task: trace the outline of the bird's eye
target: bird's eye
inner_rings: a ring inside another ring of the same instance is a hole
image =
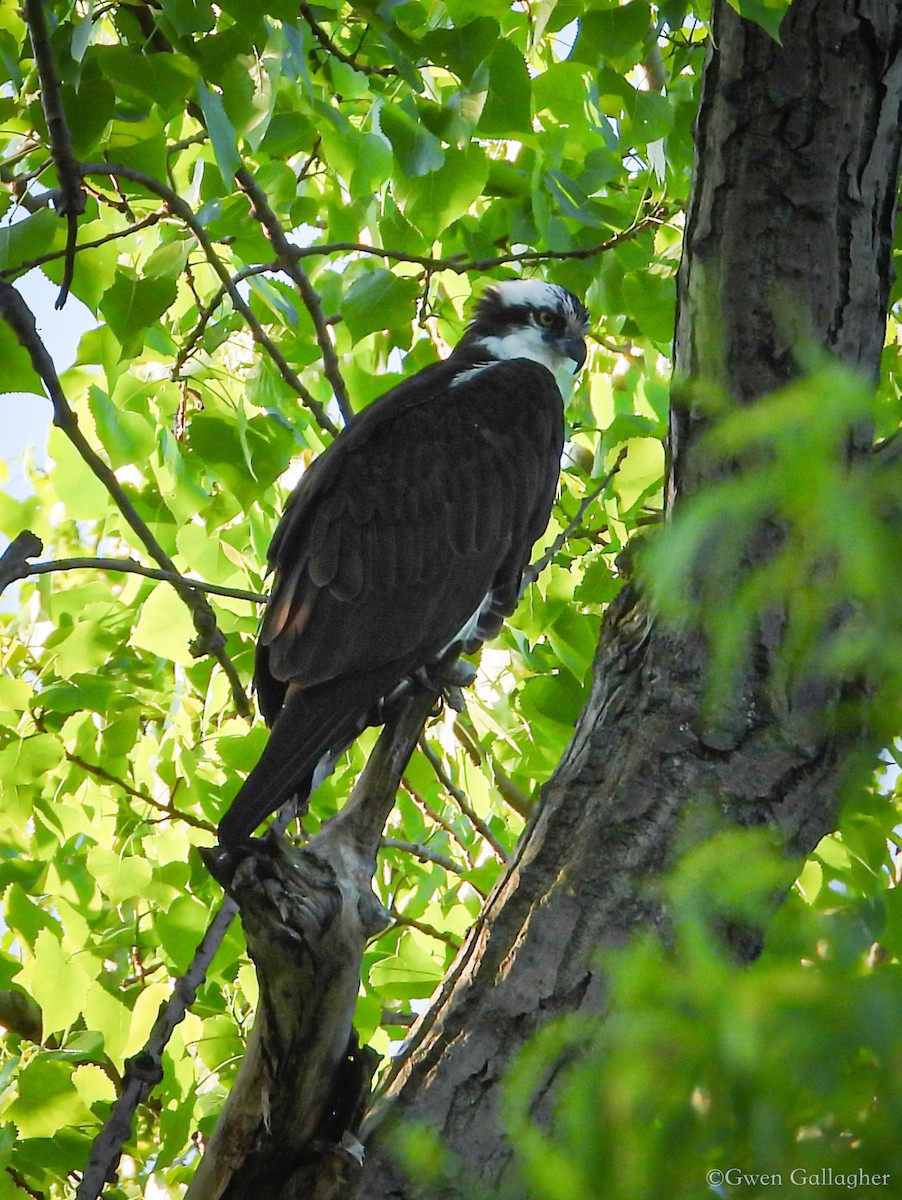
[[[550,328],[554,323],[555,319],[554,314],[547,310],[540,310],[537,315],[537,318],[540,325],[546,328]]]

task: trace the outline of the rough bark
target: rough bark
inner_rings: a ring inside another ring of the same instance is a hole
[[[653,621],[633,587],[628,586],[609,610],[595,667],[593,691],[565,755],[511,864],[491,898],[363,1133],[368,1155],[357,1195],[372,1200],[412,1200],[423,1193],[395,1170],[385,1134],[396,1117],[427,1121],[475,1180],[493,1188],[509,1177],[511,1158],[497,1119],[498,1088],[512,1057],[539,1026],[557,1014],[600,1006],[604,983],[591,964],[593,951],[665,920],[653,881],[687,839],[699,838],[714,821],[741,826],[768,824],[789,852],[808,852],[833,825],[843,782],[855,757],[872,750],[865,733],[833,720],[841,690],[824,686],[779,695],[768,678],[780,631],[764,625],[736,702],[714,722],[703,716],[707,649],[699,632],[676,633]],[[900,147],[902,5],[894,0],[795,0],[782,27],[783,47],[718,3],[699,114],[693,193],[680,278],[676,349],[677,378],[714,380],[739,402],[748,403],[796,375],[799,338],[810,339],[867,376],[877,375],[887,305]],[[674,402],[668,504],[704,485],[710,468],[694,451],[705,420],[689,388]],[[856,430],[850,438],[851,453],[865,452],[868,431]]]

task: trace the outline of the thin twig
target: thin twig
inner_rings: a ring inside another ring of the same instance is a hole
[[[332,387],[337,403],[346,423],[351,419],[353,413],[338,361],[324,317],[320,298],[300,264],[292,254],[292,247],[274,212],[264,191],[247,168],[243,167],[236,172],[235,180],[250,200],[252,215],[262,226],[278,256],[282,268],[295,284],[313,323],[323,361],[324,374]]]
[[[502,799],[515,812],[525,820],[529,818],[535,806],[533,799],[509,778],[496,761],[485,749],[478,740],[473,730],[458,716],[453,725],[454,734],[471,758],[481,767],[489,767],[494,785]]]
[[[392,906],[390,910],[390,917],[399,925],[411,928],[425,935],[436,939],[450,946],[456,950],[460,948],[461,939],[443,930],[439,930],[429,924],[403,915],[396,907]]]
[[[447,819],[430,804],[428,800],[415,789],[406,777],[402,777],[402,786],[414,802],[428,818],[445,831],[460,848],[471,868],[476,865],[476,856],[470,848],[465,843],[451,821]]]
[[[161,1006],[154,1026],[142,1051],[127,1061],[122,1090],[105,1123],[93,1143],[90,1157],[74,1200],[98,1200],[106,1183],[114,1180],[123,1147],[131,1135],[131,1123],[138,1106],[162,1078],[162,1054],[175,1028],[184,1018],[206,976],[209,967],[238,911],[238,905],[227,896],[211,920],[186,972],[176,979],[170,999]],[[281,836],[294,815],[293,806],[286,803],[271,825],[271,837]]]
[[[173,380],[178,378],[185,363],[192,355],[204,332],[209,321],[221,304],[226,295],[230,293],[230,288],[222,284],[207,304],[198,306],[199,314],[198,321],[177,355],[170,375]],[[274,272],[279,269],[279,263],[275,262],[245,267],[231,276],[232,286],[252,276]]]
[[[132,235],[156,224],[165,217],[166,211],[161,209],[150,214],[141,220],[122,229],[114,231],[95,240],[78,244],[75,249],[77,253],[103,246],[116,240]],[[66,256],[68,250],[60,250],[46,253],[12,267],[0,270],[0,276],[11,282],[35,267]]]
[[[73,275],[78,216],[84,212],[85,202],[81,171],[73,153],[71,137],[66,118],[53,50],[45,18],[43,0],[24,0],[23,12],[28,28],[40,85],[41,101],[50,140],[50,150],[57,173],[58,189],[53,201],[56,211],[67,218],[67,231],[66,262],[62,284],[55,305],[58,310],[64,306],[70,288]]]
[[[422,843],[415,843],[384,836],[381,841],[381,846],[386,849],[392,849],[407,853],[423,861],[433,863],[440,866],[447,871],[462,876],[466,875],[466,870],[456,863],[446,855],[434,850]]]
[[[580,503],[574,516],[563,530],[558,535],[539,560],[529,566],[523,573],[523,588],[532,584],[551,563],[572,535],[580,526],[586,512],[591,505],[607,488],[618,472],[629,448],[625,445],[620,451],[614,465],[602,478],[597,485],[588,491]]]
[[[439,781],[461,810],[464,815],[473,825],[489,845],[502,863],[507,861],[507,853],[486,823],[476,813],[462,789],[455,785],[445,770],[438,755],[431,748],[425,738],[421,736],[418,747],[432,767]]]
[[[107,1182],[114,1179],[123,1146],[131,1134],[131,1123],[136,1109],[162,1077],[162,1054],[175,1028],[184,1018],[206,976],[209,966],[238,910],[237,904],[227,897],[213,918],[188,970],[176,980],[172,997],[160,1008],[154,1027],[143,1050],[127,1061],[122,1090],[100,1132],[94,1140],[90,1157],[76,1193],[76,1200],[97,1200]]]
[[[467,259],[460,253],[440,258],[357,242],[333,242],[301,247],[290,245],[290,253],[297,259],[321,255],[359,253],[384,258],[389,261],[406,262],[418,265],[431,272],[452,271],[459,274],[490,271],[496,267],[519,263],[536,263],[551,261],[585,260],[608,252],[623,243],[631,240],[648,227],[661,224],[671,213],[660,205],[624,230],[601,242],[589,247],[564,251],[527,251],[480,259]]]
[[[87,773],[122,790],[125,794],[144,803],[171,818],[208,832],[215,833],[215,829],[210,823],[178,810],[170,803],[165,803],[156,799],[146,792],[137,788],[99,765],[89,761],[63,747],[63,754],[67,762],[82,769]],[[47,732],[47,727],[40,713],[32,712],[32,718],[39,732]]]
[[[60,571],[88,569],[139,575],[150,579],[167,582],[177,585],[185,585],[197,591],[250,602],[256,604],[265,604],[269,596],[249,591],[205,582],[178,572],[149,567],[130,558],[74,557],[76,558],[18,564],[0,573],[0,594],[8,583],[34,575],[40,575]]]
[[[360,73],[371,76],[392,77],[398,74],[397,70],[392,67],[375,67],[359,63],[354,56],[340,49],[331,39],[323,27],[318,24],[309,6],[302,2],[299,6],[299,11],[319,44],[331,55]]]
[[[42,380],[53,405],[54,423],[64,432],[93,473],[101,482],[151,557],[166,571],[177,577],[180,573],[138,512],[111,469],[92,448],[79,427],[76,416],[69,404],[58,377],[52,360],[37,332],[34,316],[15,288],[4,280],[0,280],[0,312],[20,343],[28,352],[35,370]],[[217,625],[215,614],[203,594],[183,581],[173,584],[180,597],[190,610],[199,638],[191,645],[192,652],[198,656],[209,653],[214,655],[229,679],[236,706],[243,715],[249,715],[251,710],[238,673],[225,649],[225,637]]]
[[[170,212],[179,219],[190,229],[228,294],[235,308],[241,313],[257,343],[264,348],[285,381],[305,403],[322,429],[334,436],[339,431],[320,402],[313,396],[290,366],[238,290],[203,226],[190,207],[174,190],[153,177],[123,164],[109,163],[82,163],[83,176],[107,176],[113,179],[126,179],[146,188],[164,200]]]

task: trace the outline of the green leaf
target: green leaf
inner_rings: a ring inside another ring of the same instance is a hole
[[[479,132],[488,136],[514,136],[532,131],[531,118],[531,81],[525,60],[522,54],[512,42],[500,39],[496,44],[489,63],[489,91],[478,125]]]
[[[732,8],[745,18],[759,24],[777,43],[781,45],[779,33],[782,21],[789,7],[791,0],[728,0]]]
[[[141,615],[131,635],[131,643],[173,662],[189,666],[194,660],[188,647],[197,635],[188,609],[169,584],[158,584],[141,607]]]
[[[92,876],[100,888],[115,905],[145,895],[152,874],[151,866],[145,859],[134,856],[124,856],[101,846],[94,846],[88,853],[87,864]]]
[[[419,290],[415,280],[399,278],[383,268],[361,276],[352,284],[343,302],[343,316],[353,337],[357,340],[377,330],[388,328],[396,328],[411,321],[413,313],[413,303]]]
[[[97,386],[89,388],[91,410],[99,437],[107,453],[111,466],[116,468],[127,463],[143,463],[155,449],[155,436],[153,426],[149,420],[137,413],[120,411],[105,392]]]
[[[403,179],[396,182],[396,189],[401,199],[406,217],[429,237],[437,236],[449,224],[462,216],[481,193],[487,179],[489,163],[483,148],[474,143],[465,150],[448,149],[444,166],[421,179]]]
[[[62,1031],[71,1026],[81,1012],[91,979],[77,955],[64,950],[58,938],[48,928],[39,932],[35,942],[34,955],[25,965],[17,980],[40,1006],[43,1016],[43,1026],[45,1034]]]
[[[18,784],[34,782],[59,764],[63,756],[62,746],[57,738],[49,734],[38,733],[27,737],[17,738],[0,751],[0,776],[9,782]]]
[[[0,360],[3,364],[2,376],[0,376],[0,394],[6,393],[23,392],[33,393],[44,398],[44,388],[39,375],[33,368],[30,355],[26,349],[21,346],[7,323],[3,320],[0,324]]]
[[[44,1058],[36,1058],[20,1074],[17,1081],[19,1096],[6,1111],[5,1116],[15,1123],[21,1138],[53,1138],[63,1127],[97,1124],[73,1084],[71,1064]],[[60,987],[65,988],[64,980],[60,980]]]
[[[125,355],[136,353],[143,341],[142,334],[154,322],[174,303],[177,293],[177,283],[171,278],[137,278],[119,269],[114,283],[105,293],[100,303],[100,309],[111,329],[122,344]]]
[[[208,88],[201,80],[196,84],[198,97],[212,143],[216,159],[226,185],[230,186],[236,172],[241,164],[237,143],[237,134],[225,110],[221,96]]]
[[[405,175],[415,177],[427,175],[441,167],[445,157],[438,139],[425,128],[416,116],[412,116],[400,107],[386,104],[379,111],[379,122],[382,131],[391,143],[396,158]]]
[[[57,465],[52,475],[53,489],[72,519],[88,520],[97,519],[106,511],[109,495],[105,487],[90,469],[61,429],[54,427],[50,432],[48,440],[48,452]]]
[[[607,60],[629,59],[630,63],[636,61],[640,49],[650,32],[651,24],[651,4],[634,0],[627,4],[589,11],[580,17],[580,30],[572,55],[580,61],[592,64]]]
[[[34,214],[0,228],[0,269],[15,268],[51,250],[62,248],[65,242],[65,225],[51,209],[46,208]]]
[[[94,60],[98,62],[106,78],[120,90],[131,89],[168,108],[182,101],[189,93],[197,80],[198,68],[189,58],[177,53],[139,53],[122,45],[96,46],[93,54]]]

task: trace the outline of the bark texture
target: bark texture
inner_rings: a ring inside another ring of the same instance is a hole
[[[497,1118],[499,1084],[514,1054],[540,1025],[556,1015],[601,1005],[604,984],[591,965],[593,951],[665,920],[652,882],[682,842],[702,836],[712,822],[771,826],[789,851],[807,852],[833,826],[842,783],[853,756],[869,749],[866,735],[831,720],[840,692],[821,686],[777,695],[767,669],[778,649],[779,627],[764,628],[736,702],[714,722],[702,715],[707,650],[700,633],[676,634],[656,624],[630,585],[610,608],[595,666],[593,692],[561,763],[509,869],[495,891],[363,1133],[368,1155],[356,1196],[374,1200],[411,1200],[424,1194],[394,1167],[385,1135],[396,1116],[427,1121],[476,1181],[493,1188],[509,1180],[511,1157]],[[680,279],[676,348],[677,378],[715,380],[740,402],[749,403],[797,374],[796,346],[812,340],[867,376],[876,376],[883,339],[900,153],[902,4],[894,0],[795,0],[782,27],[783,47],[719,2],[698,120],[695,178]],[[705,417],[692,405],[690,388],[674,401],[668,504],[705,483],[707,467],[694,451]],[[851,453],[866,452],[867,429],[850,436]]]

